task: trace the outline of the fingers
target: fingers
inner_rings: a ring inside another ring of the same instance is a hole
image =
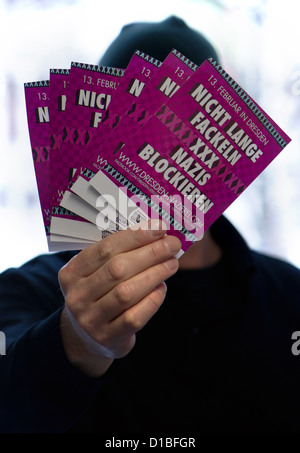
[[[143,327],[156,312],[162,303],[166,292],[166,287],[162,282],[175,273],[178,268],[178,260],[174,257],[182,247],[179,239],[174,236],[165,234],[166,230],[162,222],[146,224],[136,230],[132,229],[115,233],[96,244],[82,251],[67,264],[59,273],[59,282],[65,298],[66,306],[74,318],[77,331],[83,333],[78,335],[79,340],[88,346],[91,342],[102,357],[119,357],[127,353],[134,344],[135,333]]]
[[[79,277],[85,277],[92,274],[94,272],[111,258],[116,255],[129,251],[150,243],[165,235],[166,231],[165,225],[160,221],[153,220],[141,225],[139,229],[131,228],[113,234],[100,241],[96,244],[89,247],[80,252],[69,264],[69,269],[72,275],[76,275]]]
[[[133,305],[133,306],[111,322],[110,327],[111,336],[118,338],[120,344],[124,341],[126,345],[126,340],[132,337],[137,332],[143,328],[158,310],[163,302],[166,292],[166,284],[161,284],[146,296],[137,304]]]
[[[86,278],[84,283],[86,290],[85,297],[89,300],[96,301],[107,293],[118,284],[125,281],[129,281],[134,276],[155,265],[163,262],[174,256],[180,249],[181,245],[179,239],[173,236],[166,236],[156,241],[138,248],[134,250],[115,256],[109,260],[100,268]],[[155,287],[161,281],[169,276],[163,271],[160,279],[155,283]],[[155,275],[157,273],[153,270],[151,274]],[[163,267],[164,270],[167,268]]]
[[[131,278],[120,283],[104,297],[98,300],[96,304],[92,307],[93,314],[92,316],[96,318],[101,322],[108,323],[136,304],[161,285],[162,281],[166,280],[178,270],[178,260],[173,257],[163,262],[153,266],[139,273]]]
[[[108,357],[113,350],[113,357],[118,358],[125,356],[133,347],[135,343],[135,335],[137,331],[141,330],[158,310],[160,307],[165,297],[166,291],[166,285],[162,282],[148,294],[138,304],[134,305],[112,321],[106,324],[105,323],[101,329],[95,329],[93,337],[99,346],[100,344]]]

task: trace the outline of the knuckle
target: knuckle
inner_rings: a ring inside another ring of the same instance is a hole
[[[74,291],[70,291],[66,294],[65,299],[65,303],[68,308],[75,314],[80,312],[82,307],[85,300],[85,298],[81,290],[77,289]]]
[[[133,293],[132,286],[128,281],[120,283],[116,286],[115,291],[115,296],[117,301],[122,304],[127,304],[131,301]]]
[[[108,260],[113,256],[115,247],[114,245],[114,241],[112,237],[113,236],[107,236],[106,238],[98,242],[98,246],[97,249],[100,260],[104,260],[104,261]]]
[[[58,280],[60,285],[64,287],[69,287],[67,286],[73,285],[72,284],[76,278],[76,268],[78,263],[79,255],[76,255],[58,271]]]
[[[131,332],[136,332],[142,329],[143,325],[141,321],[138,318],[138,317],[133,314],[130,310],[124,313],[124,324],[126,329]]]
[[[65,286],[71,281],[72,277],[72,273],[70,270],[70,264],[67,264],[59,270],[58,274],[58,278],[60,285]]]
[[[124,278],[126,271],[126,264],[124,258],[120,255],[112,257],[108,262],[107,267],[108,275],[114,280],[120,280]]]
[[[152,243],[149,250],[150,255],[152,260],[154,260],[154,262],[157,262],[161,260],[164,249],[162,246],[162,245],[161,241],[157,241],[159,242]]]

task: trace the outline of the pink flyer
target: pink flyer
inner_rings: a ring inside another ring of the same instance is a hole
[[[194,71],[196,70],[197,66],[174,49],[166,58],[144,88],[136,100],[136,102],[126,103],[126,112],[123,108],[124,113],[117,125],[111,132],[108,139],[102,142],[102,137],[96,136],[89,148],[91,148],[90,153],[94,156],[94,150],[101,150],[101,154],[105,156],[107,151],[102,151],[104,148],[110,148],[109,155],[115,150],[119,148],[141,127],[145,124],[152,114],[169,98],[173,95]],[[90,178],[91,166],[95,170],[99,164],[99,153],[97,153],[97,161],[90,161],[89,166],[83,176]],[[146,77],[149,73],[149,69],[145,69]]]
[[[57,229],[54,234],[52,230],[52,214],[56,215],[59,208],[53,204],[52,200],[57,198],[57,188],[56,184],[57,174],[57,167],[59,166],[61,157],[60,152],[66,120],[65,116],[70,77],[70,69],[50,69],[50,97],[49,101],[50,125],[51,156],[50,165],[50,193],[51,215],[51,222],[49,248],[51,251],[63,248],[68,249],[78,248],[78,244],[73,246],[72,242],[83,243],[82,239],[77,240],[74,236],[70,238],[66,235],[66,229]],[[70,211],[67,215],[74,216]],[[56,216],[55,220],[59,220]]]
[[[162,63],[138,51],[134,54],[126,71],[119,69],[72,63],[71,70],[51,70],[50,81],[25,84],[25,95],[32,154],[48,244],[58,242],[57,249],[81,248],[116,231],[149,218],[160,218],[167,224],[168,232],[180,238],[183,247],[178,256],[185,252],[236,199],[289,143],[290,139],[268,115],[226,72],[217,62],[210,58],[199,67],[174,49]]]
[[[49,102],[50,124],[50,137],[51,149],[50,172],[50,198],[51,210],[53,205],[52,201],[56,196],[56,192],[52,193],[56,186],[54,183],[56,180],[56,171],[60,158],[60,152],[59,154],[63,136],[63,128],[65,124],[65,120],[64,116],[66,109],[67,98],[69,83],[70,69],[50,69],[50,97]],[[73,237],[69,237],[61,234],[53,234],[50,230],[50,238],[48,243],[50,251],[82,248],[89,244],[89,241],[85,241],[82,239],[77,239]],[[54,215],[57,208],[54,206]]]
[[[90,168],[94,168],[97,164],[99,160],[99,151],[104,143],[110,144],[113,136],[113,130],[132,105],[134,99],[138,98],[157,69],[162,64],[159,61],[137,50],[132,57],[128,65],[108,108],[103,116],[91,143],[87,146],[86,151],[88,159],[82,167],[80,177],[76,174],[73,179],[74,184],[70,185],[70,190],[80,197],[78,200],[63,197],[61,205],[76,212],[80,211],[83,216],[80,204],[83,200],[96,207],[99,194],[93,187],[88,185],[89,178]],[[127,220],[118,213],[118,222],[120,228],[129,226]],[[109,214],[112,219],[116,219],[116,213],[113,208]],[[97,145],[92,146],[93,142]]]
[[[62,143],[63,129],[66,120],[64,117],[66,109],[68,86],[69,88],[69,83],[70,69],[50,69],[50,93],[49,108],[51,120],[50,123],[51,153],[50,170],[50,192],[51,198],[57,197],[57,195],[53,188],[54,184],[51,185],[56,179],[57,173],[57,168],[59,164],[61,143]]]
[[[120,78],[123,74],[123,71],[118,69],[88,65],[73,62],[71,65],[69,89],[67,96],[67,106],[63,116],[64,122],[62,140],[59,150],[60,159],[57,162],[56,168],[52,171],[56,171],[56,184],[57,190],[55,203],[58,203],[62,195],[62,191],[66,190],[75,170],[80,167],[81,163],[85,156],[85,149],[95,133],[98,122],[98,118],[102,116],[109,105],[112,95],[117,88]]]
[[[107,162],[101,170],[121,189],[126,188],[127,197],[141,200],[140,206],[147,216],[152,217],[157,213],[170,225],[170,231],[181,239],[183,253],[194,242],[202,237],[203,233],[246,188],[291,140],[231,77],[214,61],[210,59],[200,66],[182,86],[138,131],[125,145],[114,154],[106,153]],[[90,183],[100,183],[96,174]]]
[[[157,113],[157,118],[171,131],[179,137],[184,150],[210,174],[210,179],[222,184],[222,191],[210,190],[205,187],[204,192],[213,202],[212,208],[205,217],[205,230],[209,227],[221,214],[272,161],[291,140],[264,111],[223,69],[219,64],[212,59],[207,59],[175,96],[169,101],[164,109]],[[190,197],[195,197],[197,193],[190,192],[186,194]],[[184,163],[179,165],[184,168]]]
[[[91,184],[102,195],[111,193],[113,188],[107,184],[107,180],[104,174],[101,174],[101,168],[113,155],[119,151],[126,141],[138,130],[146,124],[151,115],[169,98],[173,96],[180,87],[197,68],[197,66],[174,49],[167,57],[144,88],[141,94],[121,119],[118,124],[111,132],[108,139],[102,144],[97,138],[91,143],[91,147],[95,147],[98,151],[97,162],[91,162],[85,172],[82,176],[88,179],[95,177],[95,170],[100,170],[100,172]],[[124,216],[121,203],[117,203],[119,212]],[[76,190],[76,184],[72,190]],[[127,206],[124,213],[127,214]],[[133,209],[137,208],[132,204]],[[81,181],[77,181],[78,186]]]
[[[155,72],[158,67],[161,66],[161,62],[139,51],[136,51],[129,63],[120,82],[117,90],[104,116],[101,121],[102,128],[96,132],[93,142],[88,145],[87,149],[88,159],[86,168],[82,168],[81,174],[85,177],[91,166],[96,165],[98,154],[98,149],[102,146],[104,142],[110,142],[113,133],[112,129],[116,127],[131,107],[135,99],[139,97]],[[74,182],[78,179],[75,176]],[[106,130],[102,131],[103,126]]]
[[[44,226],[47,237],[49,237],[50,219],[50,199],[49,182],[50,178],[49,169],[50,150],[49,97],[49,80],[44,81],[34,82],[24,84],[27,115],[28,127],[35,173]]]
[[[87,145],[91,140],[94,135],[99,123],[99,119],[105,114],[112,97],[117,88],[124,71],[114,68],[77,63],[73,62],[71,65],[66,107],[63,116],[63,127],[62,140],[58,152],[58,157],[54,162],[53,167],[53,171],[56,176],[53,182],[53,188],[51,229],[51,233],[68,234],[69,228],[69,222],[65,223],[66,229],[61,222],[58,227],[57,219],[70,219],[85,222],[87,221],[59,204],[62,199],[76,170],[80,168],[81,164],[85,159],[85,150]]]

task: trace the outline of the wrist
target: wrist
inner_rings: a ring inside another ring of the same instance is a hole
[[[96,378],[103,376],[113,362],[113,358],[109,358],[102,355],[96,348],[92,348],[90,344],[84,339],[85,333],[79,331],[80,328],[76,328],[69,312],[65,306],[61,313],[61,323],[60,325],[62,341],[65,353],[68,360],[74,367],[87,376]]]

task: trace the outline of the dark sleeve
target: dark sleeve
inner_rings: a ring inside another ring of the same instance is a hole
[[[57,276],[58,270],[71,258],[70,252],[40,256],[18,269],[11,269],[0,275],[0,330],[6,335],[6,355],[0,356],[0,390],[1,394],[0,415],[0,432],[64,432],[77,420],[97,394],[101,385],[101,379],[89,378],[78,371],[70,364],[65,356],[61,340],[59,324],[63,301],[59,288]]]

